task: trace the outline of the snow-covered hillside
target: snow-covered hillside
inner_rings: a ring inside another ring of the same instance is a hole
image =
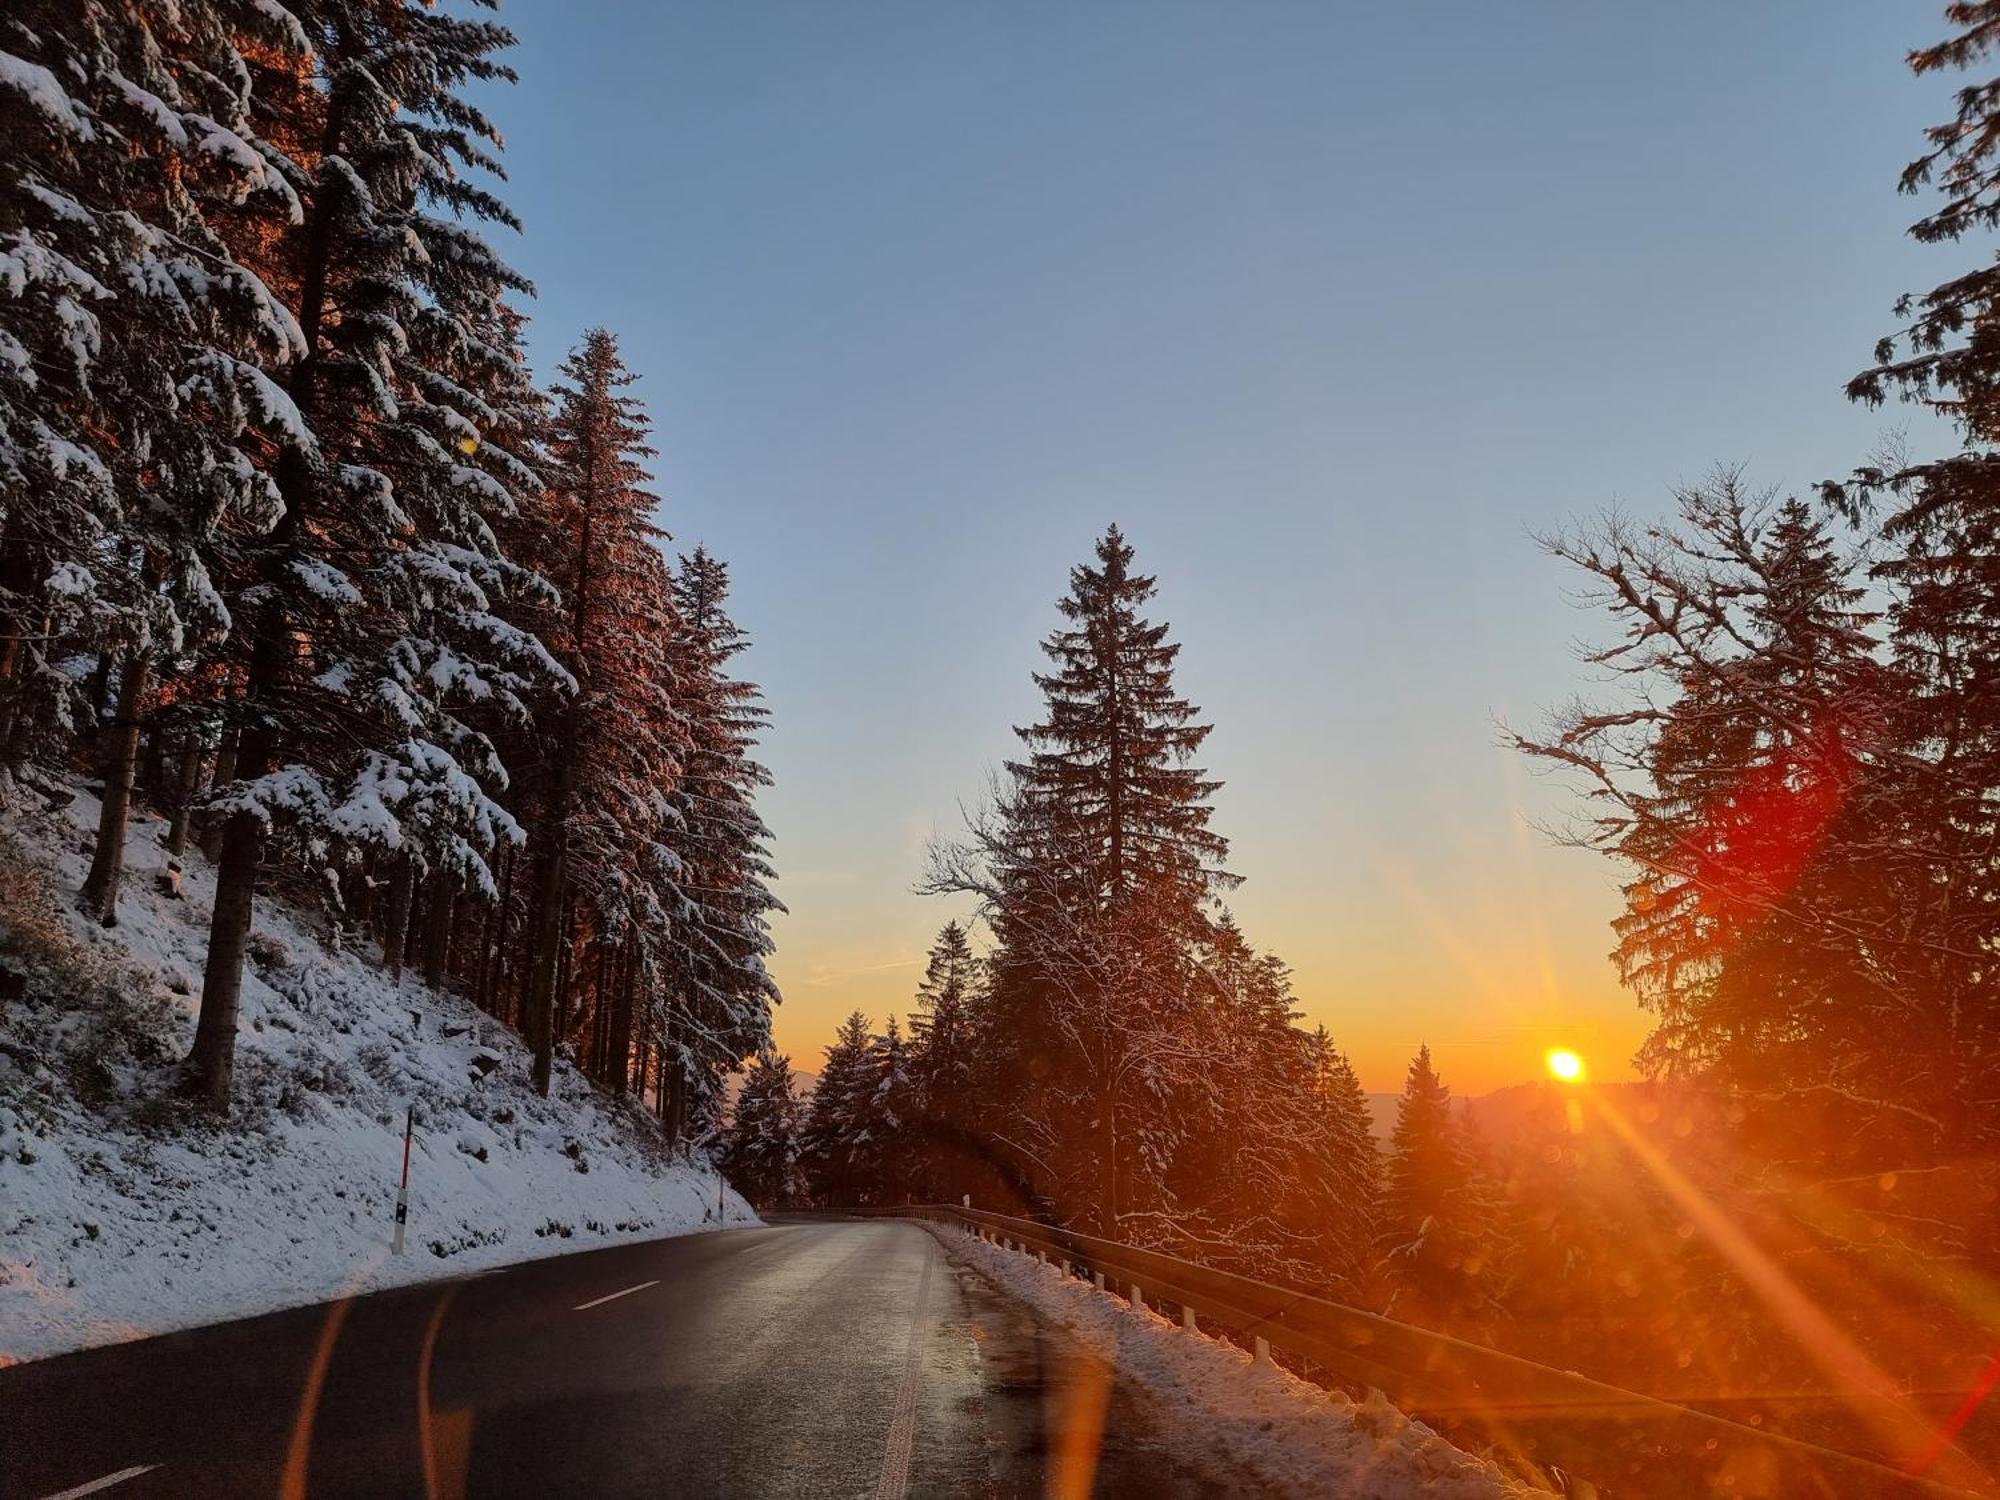
[[[515,1034],[462,1000],[405,977],[400,988],[358,953],[328,951],[294,914],[262,904],[245,979],[233,1117],[216,1126],[169,1100],[175,1065],[192,1036],[212,878],[200,856],[190,854],[183,900],[161,890],[160,823],[135,820],[120,927],[107,933],[74,911],[97,805],[87,794],[56,812],[28,795],[0,814],[0,972],[26,978],[22,994],[0,993],[0,1364],[315,1300],[604,1244],[756,1220],[704,1161],[669,1158],[647,1116],[558,1067],[556,1097],[544,1101],[527,1088],[528,1055]],[[407,1253],[392,1258],[389,1246],[407,1110],[416,1118]]]

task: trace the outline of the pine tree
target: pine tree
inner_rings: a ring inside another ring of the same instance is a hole
[[[1372,1252],[1381,1200],[1383,1168],[1366,1093],[1348,1057],[1335,1047],[1323,1026],[1313,1032],[1307,1052],[1313,1082],[1312,1091],[1321,1138],[1320,1159],[1326,1164],[1321,1197],[1328,1211],[1333,1252],[1331,1270],[1337,1280],[1353,1282],[1364,1274]]]
[[[800,1107],[793,1089],[789,1059],[766,1048],[754,1058],[739,1095],[725,1145],[723,1165],[733,1184],[759,1207],[782,1208],[791,1206],[800,1196]]]
[[[492,167],[497,131],[459,92],[464,81],[510,77],[490,55],[513,41],[502,27],[445,16],[411,0],[328,0],[295,8],[314,62],[260,57],[256,71],[273,165],[301,199],[300,222],[285,236],[232,235],[239,253],[295,304],[304,352],[279,385],[246,365],[214,365],[203,390],[210,401],[257,399],[282,430],[274,469],[286,512],[268,538],[243,547],[224,594],[237,623],[234,780],[210,804],[223,824],[215,908],[188,1085],[213,1108],[227,1108],[244,945],[268,840],[281,833],[305,870],[332,874],[357,849],[413,862],[493,897],[486,852],[519,828],[492,796],[505,776],[491,741],[467,722],[469,705],[524,702],[560,671],[541,646],[495,613],[495,598],[532,584],[502,554],[494,533],[528,478],[480,440],[490,414],[460,374],[511,360],[486,340],[507,294],[526,289],[465,220],[514,223],[504,206],[464,174]]]
[[[771,1008],[782,998],[765,962],[772,949],[768,920],[784,908],[770,889],[769,832],[755,808],[756,791],[770,783],[769,773],[754,757],[766,716],[758,687],[733,675],[733,663],[750,643],[728,612],[728,566],[702,547],[682,558],[671,583],[680,626],[673,664],[688,743],[682,775],[669,800],[679,891],[674,950],[665,975],[662,1026],[681,1060],[669,1083],[701,1106],[718,1097],[721,1075],[743,1056],[768,1044]]]
[[[1208,828],[1216,783],[1189,762],[1210,731],[1172,683],[1177,646],[1140,612],[1155,592],[1155,580],[1132,571],[1133,551],[1114,525],[1096,545],[1096,564],[1072,569],[1070,594],[1058,603],[1067,623],[1043,643],[1054,669],[1035,678],[1047,701],[1043,720],[1017,731],[1030,753],[1009,765],[997,808],[966,848],[942,852],[927,889],[977,894],[998,940],[992,968],[997,1113],[1008,1119],[1007,1153],[1036,1186],[1025,1191],[1057,1198],[1073,1214],[1088,1205],[1099,1232],[1115,1235],[1126,1207],[1160,1208],[1177,1132],[1168,1077],[1195,1070],[1208,1036],[1195,1017],[1201,1001],[1195,947],[1208,933],[1207,901],[1236,880],[1221,868],[1227,844]]]
[[[1878,343],[1874,365],[1849,381],[1849,397],[1877,405],[1893,394],[1927,404],[1959,426],[1963,449],[1933,460],[1859,470],[1852,484],[1828,486],[1829,496],[1858,519],[1887,501],[1879,530],[1889,545],[1874,572],[1889,593],[1891,647],[1908,696],[1900,736],[1905,752],[1898,854],[1920,877],[1904,883],[1902,927],[1914,970],[1904,986],[1943,1062],[1917,1089],[1942,1088],[1945,1129],[1963,1141],[1989,1140],[1994,1131],[1985,1082],[2000,1059],[2000,971],[1993,959],[1993,935],[2000,923],[2000,727],[2000,365],[2000,267],[1989,258],[1895,308],[1905,327]],[[1927,130],[1928,149],[1902,173],[1901,189],[1912,194],[1935,182],[1942,200],[1910,228],[1922,244],[1948,245],[2000,225],[2000,88],[1990,76],[1958,89],[1956,116]],[[2000,6],[1989,0],[1960,0],[1946,8],[1955,34],[1909,58],[1919,76],[1983,65],[2000,45]]]
[[[532,819],[536,874],[533,933],[523,1006],[536,1089],[550,1089],[557,1026],[559,965],[573,898],[593,903],[600,932],[643,943],[646,934],[664,934],[679,903],[672,887],[678,872],[664,853],[669,812],[661,789],[673,785],[686,747],[666,658],[681,627],[674,611],[646,469],[649,425],[640,402],[623,392],[634,382],[609,331],[595,328],[564,363],[549,433],[550,490],[527,544],[537,565],[563,592],[540,624],[577,688],[543,704],[538,740],[540,795]]]
[[[835,1206],[859,1202],[868,1188],[861,1175],[865,1168],[865,1143],[857,1144],[864,1110],[879,1081],[875,1067],[869,1021],[858,1011],[851,1013],[838,1029],[835,1041],[826,1048],[822,1069],[807,1107],[802,1140],[802,1155],[815,1198],[821,1204]]]
[[[918,1140],[913,1142],[913,1170],[924,1197],[954,1201],[970,1190],[976,1177],[978,1062],[982,1039],[976,1034],[981,1001],[980,966],[961,924],[948,921],[933,945],[910,1019],[909,1067]]]
[[[1840,922],[1838,867],[1845,857],[1844,826],[1877,809],[1860,764],[1879,728],[1882,694],[1867,614],[1856,608],[1861,595],[1820,521],[1794,499],[1760,523],[1733,505],[1717,515],[1696,510],[1709,536],[1734,549],[1744,564],[1723,586],[1741,601],[1741,643],[1719,657],[1712,649],[1680,674],[1685,685],[1650,752],[1653,789],[1620,845],[1644,873],[1620,929],[1619,962],[1662,1016],[1648,1055],[1665,1071],[1723,1067],[1743,1083],[1759,1072],[1811,1071],[1805,1057],[1782,1061],[1774,1054],[1823,1029],[1807,1010],[1836,1015],[1844,1004],[1867,1004],[1840,975],[1849,968],[1824,929]]]
[[[1937,1010],[1934,934],[1920,919],[1940,896],[1934,841],[1923,835],[1925,763],[1906,740],[1907,680],[1879,656],[1875,614],[1866,608],[1852,558],[1804,504],[1749,494],[1730,472],[1682,494],[1680,528],[1619,529],[1555,544],[1597,581],[1621,636],[1591,659],[1631,682],[1624,702],[1569,711],[1546,738],[1518,742],[1531,753],[1582,771],[1597,812],[1575,839],[1631,866],[1615,956],[1627,981],[1660,1021],[1640,1057],[1650,1071],[1728,1084],[1794,1139],[1846,1140],[1892,1156],[1907,1145],[1913,1097],[1956,1092],[1952,1029]],[[1860,1129],[1832,1117],[1857,1102],[1871,1113]]]
[[[297,205],[257,142],[239,41],[283,53],[298,40],[276,16],[217,5],[159,10],[90,3],[19,8],[0,29],[0,48],[19,47],[0,68],[0,222],[9,225],[0,262],[6,314],[0,333],[0,705],[0,764],[18,774],[35,754],[57,759],[102,705],[86,703],[63,659],[68,650],[97,656],[96,678],[117,702],[99,737],[104,786],[96,848],[82,904],[108,925],[114,921],[138,742],[160,666],[226,631],[230,621],[209,576],[226,531],[266,529],[277,517],[276,492],[260,466],[273,411],[258,364],[283,365],[302,352],[298,327],[267,285],[229,252],[216,227],[224,219],[279,229]]]
[[[871,1083],[858,1102],[855,1128],[851,1134],[852,1166],[864,1188],[856,1202],[891,1204],[906,1200],[912,1183],[913,1147],[917,1144],[916,1119],[918,1103],[909,1065],[909,1053],[896,1017],[891,1015],[883,1034],[872,1039],[869,1056]]]
[[[1450,1092],[1434,1070],[1426,1044],[1410,1064],[1388,1153],[1382,1204],[1382,1239],[1386,1270],[1418,1314],[1434,1318],[1470,1311],[1482,1303],[1481,1276],[1487,1270],[1486,1225],[1482,1223],[1469,1143],[1454,1113]]]
[[[1194,721],[1198,709],[1177,694],[1171,672],[1180,647],[1167,641],[1168,626],[1147,621],[1140,612],[1156,591],[1155,579],[1132,572],[1133,550],[1114,524],[1096,544],[1097,567],[1082,565],[1071,570],[1071,592],[1058,606],[1068,623],[1042,643],[1055,668],[1034,678],[1047,703],[1043,722],[1017,731],[1032,753],[1007,768],[1016,779],[1019,815],[1048,845],[1034,850],[1039,861],[1057,860],[1060,889],[1071,902],[1104,909],[1140,892],[1154,908],[1169,907],[1195,927],[1200,906],[1213,892],[1236,882],[1221,867],[1227,843],[1209,830],[1210,798],[1220,785],[1189,763],[1211,729]]]

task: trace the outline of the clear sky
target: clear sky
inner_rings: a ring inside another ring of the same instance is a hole
[[[1425,1039],[1449,1083],[1472,1094],[1537,1073],[1544,1047],[1566,1042],[1618,1077],[1645,1024],[1606,961],[1615,872],[1529,827],[1561,808],[1556,789],[1497,746],[1496,717],[1526,723],[1583,685],[1567,579],[1529,535],[1615,502],[1648,513],[1719,459],[1787,487],[1846,471],[1901,417],[1849,408],[1839,386],[1865,360],[1899,290],[1934,284],[1966,256],[1911,246],[1894,181],[1951,85],[1909,79],[1902,54],[1943,33],[1940,2],[1446,3],[700,3],[508,0],[522,84],[494,96],[525,236],[504,247],[538,283],[533,352],[544,370],[593,322],[617,331],[657,423],[663,519],[684,547],[704,540],[730,560],[771,712],[769,817],[789,915],[778,923],[779,1043],[809,1068],[845,1011],[903,1012],[945,905],[910,894],[932,829],[949,831],[1037,708],[1029,677],[1070,566],[1114,518],[1161,581],[1158,609],[1183,643],[1181,685],[1217,725],[1207,748],[1248,934],[1292,962],[1302,1007],[1348,1048],[1369,1088],[1392,1089]]]

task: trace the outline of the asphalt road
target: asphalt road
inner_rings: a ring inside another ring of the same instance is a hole
[[[614,1247],[0,1370],[0,1496],[226,1497],[695,1497],[699,1500],[927,1496],[1219,1496],[1225,1488],[1180,1464],[1149,1432],[1114,1372],[1094,1371],[909,1223],[797,1220],[774,1226]]]

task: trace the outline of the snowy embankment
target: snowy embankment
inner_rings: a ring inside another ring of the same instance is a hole
[[[1128,1381],[1164,1442],[1186,1445],[1190,1462],[1219,1457],[1266,1492],[1293,1500],[1521,1500],[1547,1494],[1462,1450],[1378,1396],[1360,1404],[1272,1364],[1260,1364],[1233,1344],[1195,1333],[1034,1258],[934,1224],[928,1226],[948,1251],[1062,1330]]]
[[[705,1163],[670,1157],[645,1113],[606,1097],[559,1064],[555,1097],[543,1100],[527,1086],[528,1054],[513,1030],[406,975],[400,987],[358,953],[328,951],[295,915],[263,903],[246,964],[232,1118],[214,1125],[169,1098],[176,1065],[193,1036],[213,875],[198,853],[188,855],[184,899],[170,899],[159,884],[161,823],[136,817],[119,927],[105,932],[75,912],[98,805],[86,795],[53,813],[31,796],[0,812],[0,966],[25,980],[25,993],[0,995],[0,1364],[608,1243],[757,1221],[753,1212]],[[406,1111],[415,1115],[407,1253],[389,1253]]]

